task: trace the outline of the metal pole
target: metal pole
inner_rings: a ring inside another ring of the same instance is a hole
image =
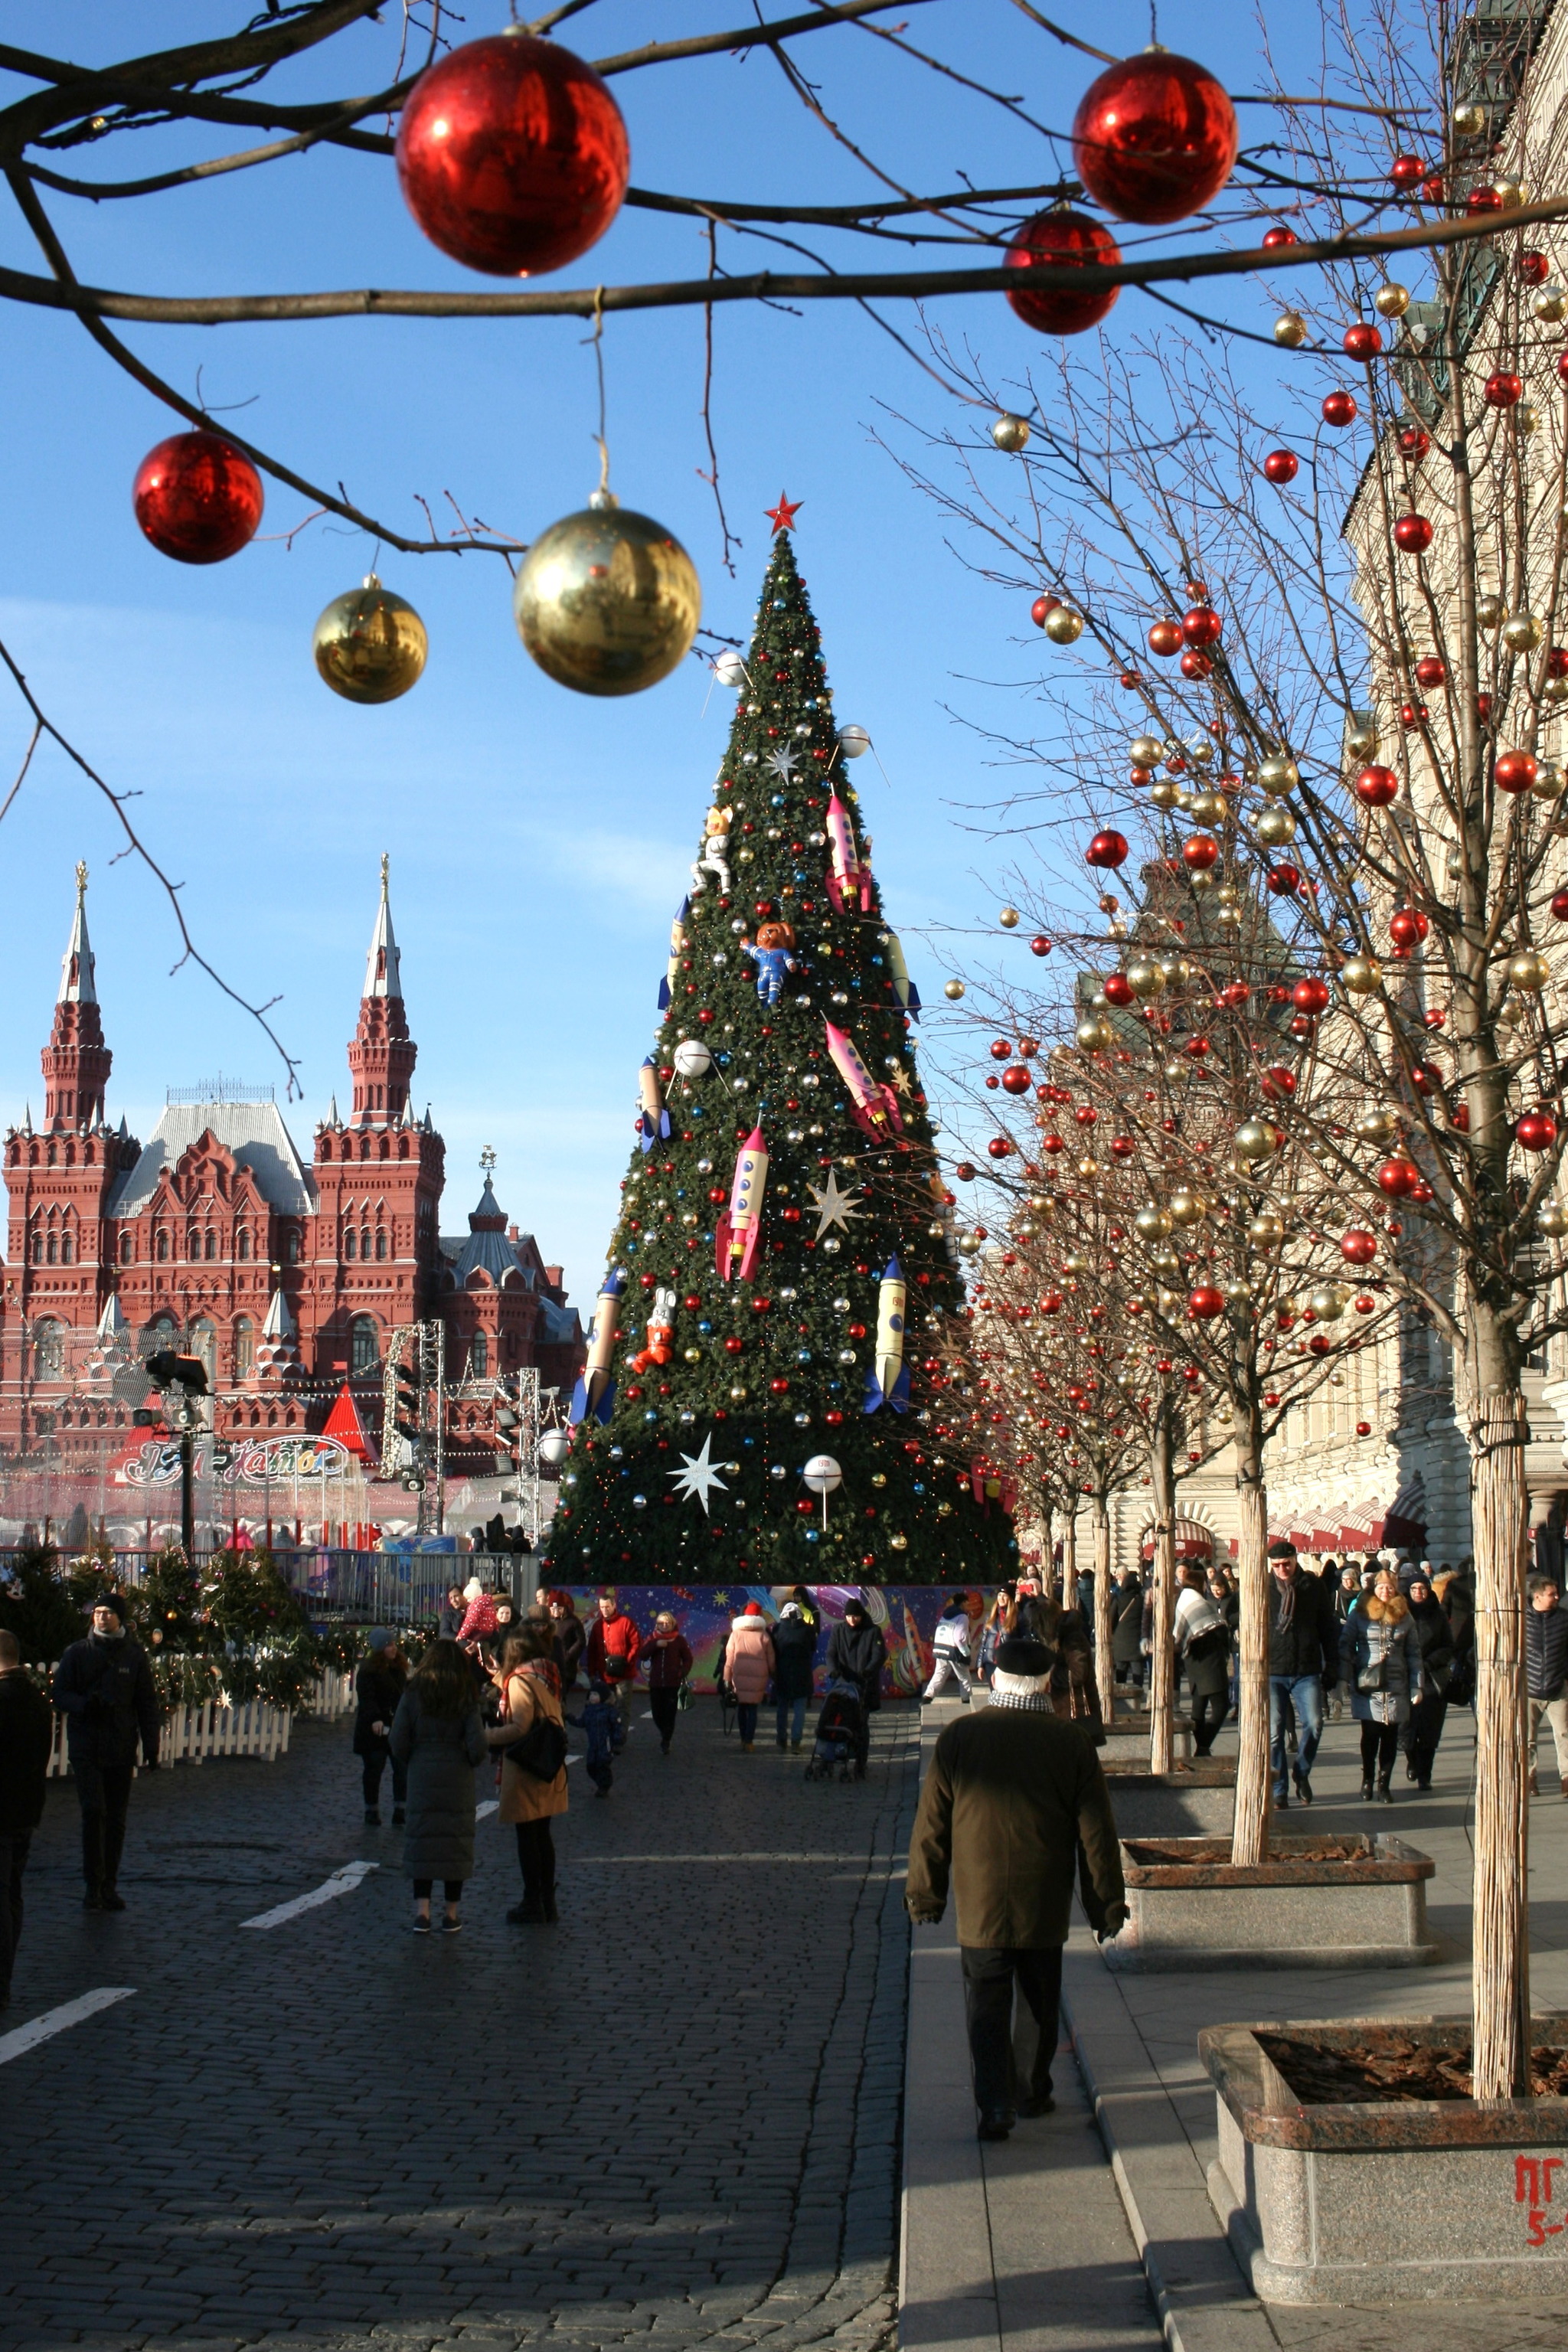
[[[195,1466],[195,1411],[192,1399],[182,1386],[180,1392],[181,1505],[182,1543],[188,1563],[195,1565],[194,1470]]]

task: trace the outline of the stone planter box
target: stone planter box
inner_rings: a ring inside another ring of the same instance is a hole
[[[1429,2018],[1214,2027],[1200,2032],[1198,2048],[1217,2092],[1219,2153],[1208,2175],[1210,2195],[1254,2292],[1266,2302],[1300,2305],[1551,2298],[1568,2294],[1568,2097],[1542,2097],[1482,2110],[1465,2098],[1312,2104],[1300,2098],[1257,2038],[1264,2032],[1326,2049],[1373,2054],[1392,2042],[1468,2051],[1469,2020]],[[1561,2050],[1568,2037],[1568,2017],[1534,2018],[1531,2040]]]
[[[1215,1837],[1130,1838],[1124,1830],[1122,1852],[1130,1918],[1119,1937],[1100,1948],[1112,1968],[1133,1969],[1410,1966],[1434,1961],[1440,1956],[1427,1927],[1425,1884],[1434,1874],[1434,1863],[1395,1837],[1359,1835],[1276,1838],[1272,1858],[1261,1866],[1239,1870],[1229,1862],[1228,1841]],[[1359,1850],[1351,1861],[1313,1859],[1313,1851],[1328,1843]]]
[[[1165,1775],[1154,1775],[1147,1769],[1146,1752],[1137,1760],[1124,1759],[1110,1746],[1100,1750],[1119,1832],[1122,1838],[1229,1837],[1234,1814],[1235,1759],[1202,1759],[1183,1765]]]
[[[1119,1708],[1112,1721],[1106,1726],[1106,1740],[1100,1751],[1102,1762],[1122,1760],[1147,1765],[1150,1744],[1150,1720],[1147,1713],[1126,1715]],[[1178,1716],[1172,1718],[1172,1749],[1173,1760],[1184,1764],[1192,1760],[1193,1737],[1191,1719]]]

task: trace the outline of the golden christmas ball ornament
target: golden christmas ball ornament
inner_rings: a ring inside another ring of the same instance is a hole
[[[1268,805],[1260,811],[1254,824],[1254,831],[1258,840],[1268,847],[1283,847],[1294,839],[1297,830],[1297,820],[1292,811],[1280,802]]]
[[[1284,1238],[1285,1227],[1282,1219],[1271,1211],[1261,1211],[1250,1220],[1247,1231],[1248,1243],[1257,1250],[1269,1250],[1278,1247]]]
[[[1408,288],[1395,281],[1387,281],[1378,287],[1373,297],[1373,306],[1382,318],[1395,320],[1403,317],[1409,307],[1411,297]]]
[[[1154,805],[1163,810],[1177,808],[1185,796],[1173,778],[1161,776],[1150,789],[1150,797]]]
[[[1055,606],[1047,615],[1044,626],[1046,635],[1056,645],[1071,646],[1083,635],[1085,622],[1083,614],[1070,604],[1063,602]]]
[[[1340,983],[1346,992],[1356,996],[1371,995],[1379,987],[1382,978],[1382,968],[1377,959],[1369,955],[1356,954],[1348,957],[1338,973]]]
[[[1499,594],[1488,592],[1478,599],[1476,609],[1477,623],[1481,629],[1488,632],[1497,629],[1505,618],[1507,609]]]
[[[1169,1212],[1173,1223],[1179,1228],[1185,1228],[1200,1223],[1206,1214],[1207,1204],[1201,1195],[1185,1189],[1180,1189],[1172,1194]]]
[[[1167,1237],[1172,1230],[1172,1219],[1165,1210],[1156,1205],[1150,1205],[1139,1210],[1134,1218],[1135,1229],[1141,1237],[1148,1243],[1156,1243]]]
[[[1348,760],[1359,762],[1368,761],[1376,751],[1379,740],[1376,725],[1370,714],[1359,714],[1354,723],[1347,730],[1345,737],[1345,751]]]
[[[1023,450],[1030,438],[1030,427],[1026,419],[1011,413],[1004,413],[996,418],[990,428],[991,437],[995,446],[1004,452],[1016,453]]]
[[[1451,121],[1455,135],[1463,141],[1478,138],[1487,127],[1487,110],[1483,105],[1474,100],[1466,100],[1456,104],[1452,111]]]
[[[1546,801],[1554,801],[1562,797],[1568,785],[1568,772],[1559,761],[1551,758],[1542,758],[1538,761],[1536,775],[1531,788],[1533,797]]]
[[[383,703],[400,698],[418,681],[427,658],[428,640],[421,617],[405,599],[387,590],[374,573],[366,576],[361,587],[331,601],[315,624],[312,645],[314,661],[323,681],[341,697],[363,705]]]
[[[670,675],[689,649],[700,619],[701,593],[696,570],[685,550],[662,525],[647,517],[618,507],[608,491],[600,491],[587,509],[559,520],[533,541],[520,567],[514,585],[514,614],[519,633],[532,659],[555,681],[583,694],[608,697],[641,691]]]
[[[1531,308],[1534,317],[1544,323],[1560,323],[1568,314],[1568,297],[1560,284],[1550,282],[1539,288],[1532,298]]]
[[[1143,733],[1132,738],[1129,747],[1129,757],[1131,764],[1137,767],[1151,768],[1159,764],[1165,755],[1164,739]]]
[[[1007,930],[1017,928],[1020,919],[1018,910],[1010,907],[1004,907],[999,912],[997,919],[1000,926]]]
[[[1510,986],[1521,992],[1534,993],[1544,988],[1551,975],[1551,968],[1546,959],[1533,950],[1525,949],[1517,952],[1510,958],[1507,967],[1507,978]]]
[[[1397,1121],[1394,1113],[1386,1108],[1375,1107],[1363,1113],[1356,1120],[1354,1130],[1357,1139],[1378,1146],[1387,1143],[1397,1131]]]
[[[1542,624],[1538,616],[1528,612],[1512,614],[1501,625],[1502,642],[1512,651],[1519,653],[1533,651],[1539,647],[1543,635]]]
[[[945,997],[952,1001],[956,1002],[962,999],[965,992],[965,985],[962,981],[954,979],[944,983],[943,992]]]
[[[1287,310],[1278,317],[1273,327],[1273,340],[1281,347],[1291,350],[1299,349],[1306,342],[1308,336],[1307,324],[1300,313]]]
[[[1141,999],[1154,999],[1162,993],[1165,985],[1165,977],[1158,961],[1152,958],[1137,957],[1127,967],[1126,978],[1135,995]]]
[[[1300,769],[1296,761],[1287,752],[1268,757],[1258,764],[1258,782],[1261,790],[1271,796],[1281,796],[1292,792],[1300,782]]]
[[[1568,1207],[1559,1201],[1550,1200],[1543,1202],[1537,1214],[1537,1230],[1547,1238],[1558,1238],[1568,1233]]]
[[[1281,1132],[1270,1120],[1255,1118],[1246,1121],[1237,1129],[1235,1139],[1235,1149],[1239,1160],[1248,1165],[1263,1161],[1277,1155],[1283,1139]]]

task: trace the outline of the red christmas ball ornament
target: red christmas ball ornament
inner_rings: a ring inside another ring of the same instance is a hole
[[[1263,460],[1260,469],[1265,478],[1277,486],[1286,486],[1296,478],[1300,469],[1300,460],[1293,451],[1281,447],[1268,452]]]
[[[1377,1171],[1377,1181],[1381,1192],[1388,1198],[1396,1199],[1410,1197],[1420,1180],[1419,1171],[1414,1162],[1401,1155],[1385,1160]]]
[[[1041,934],[1032,939],[1030,942],[1031,952],[1037,957],[1043,957],[1052,952],[1052,941]]]
[[[1426,656],[1418,660],[1415,667],[1415,674],[1419,684],[1426,688],[1434,688],[1444,684],[1447,676],[1446,662],[1438,656]]]
[[[1548,1110],[1538,1108],[1523,1113],[1517,1121],[1514,1131],[1516,1139],[1523,1150],[1537,1153],[1548,1150],[1555,1142],[1558,1131],[1557,1121]]]
[[[1015,1064],[1002,1074],[1001,1087],[1011,1094],[1017,1095],[1027,1091],[1030,1085],[1029,1074],[1026,1068]]]
[[[1504,209],[1500,191],[1492,185],[1483,184],[1471,189],[1467,201],[1466,211],[1471,215],[1491,214]]]
[[[1261,241],[1264,250],[1282,249],[1295,245],[1300,241],[1296,232],[1283,223],[1271,226],[1265,233]]]
[[[1331,427],[1343,428],[1351,425],[1359,413],[1357,404],[1352,394],[1344,391],[1334,391],[1325,395],[1321,404],[1322,420]]]
[[[1130,1138],[1120,1137],[1112,1139],[1110,1146],[1111,1155],[1118,1160],[1124,1160],[1131,1157],[1137,1148],[1133,1139]]]
[[[1396,772],[1384,765],[1374,763],[1363,768],[1355,778],[1353,789],[1358,799],[1367,807],[1384,807],[1392,803],[1398,794],[1399,782]]]
[[[1536,781],[1539,767],[1535,758],[1524,751],[1516,749],[1499,753],[1494,763],[1494,778],[1499,790],[1508,794],[1518,794],[1530,790]]]
[[[1268,868],[1267,875],[1267,887],[1271,894],[1279,897],[1296,895],[1300,889],[1301,879],[1300,870],[1292,864],[1283,861]]]
[[[1248,983],[1238,981],[1227,984],[1218,992],[1217,1003],[1227,1010],[1239,1009],[1249,1001],[1251,991]]]
[[[1079,103],[1072,125],[1074,169],[1093,200],[1119,218],[1148,226],[1168,225],[1201,210],[1223,189],[1235,165],[1239,136],[1235,109],[1222,84],[1209,70],[1189,58],[1153,47],[1113,64],[1091,83]]]
[[[1109,975],[1104,983],[1104,993],[1108,1002],[1118,1007],[1123,1007],[1134,1002],[1134,992],[1129,980],[1124,972],[1118,971]]]
[[[1568,887],[1559,889],[1553,895],[1550,903],[1550,908],[1552,915],[1558,920],[1568,921]]]
[[[1427,937],[1429,929],[1428,919],[1418,909],[1405,908],[1396,910],[1390,919],[1390,936],[1395,947],[1406,952]]]
[[[1181,854],[1183,862],[1189,870],[1206,872],[1215,865],[1220,855],[1219,845],[1211,835],[1198,835],[1188,839],[1183,845]]]
[[[1124,836],[1112,829],[1099,831],[1093,837],[1085,853],[1086,863],[1092,867],[1114,870],[1121,866],[1129,854],[1129,845]]]
[[[1226,1303],[1223,1293],[1213,1285],[1200,1285],[1190,1293],[1187,1304],[1188,1318],[1196,1320],[1211,1320],[1224,1313]]]
[[[516,278],[555,270],[577,258],[603,236],[620,209],[629,177],[630,144],[619,108],[599,74],[570,50],[515,28],[462,45],[424,72],[404,105],[396,142],[396,164],[405,199],[422,231],[443,251],[471,269]]]
[[[1434,528],[1429,520],[1420,514],[1407,513],[1397,518],[1393,527],[1393,535],[1395,544],[1404,551],[1419,554],[1430,548],[1434,536]]]
[[[1147,641],[1151,650],[1160,658],[1169,658],[1179,651],[1183,643],[1182,625],[1173,617],[1165,617],[1155,621],[1147,631]]]
[[[954,1175],[960,1181],[973,1181],[977,1172],[973,1164],[966,1161],[961,1161],[954,1166]]]
[[[1556,372],[1560,381],[1568,385],[1568,351],[1559,355],[1556,364]]]
[[[1182,638],[1188,646],[1201,650],[1217,644],[1222,635],[1223,624],[1219,614],[1205,603],[1194,605],[1184,614],[1181,625]]]
[[[1394,186],[1401,192],[1407,192],[1420,185],[1426,174],[1427,167],[1423,159],[1405,152],[1395,157],[1389,169],[1389,177]]]
[[[1545,668],[1547,677],[1554,678],[1568,677],[1568,647],[1554,645],[1548,649]]]
[[[1293,1097],[1297,1091],[1298,1082],[1295,1075],[1287,1066],[1278,1065],[1265,1068],[1262,1078],[1262,1091],[1266,1098],[1272,1100],[1288,1099]]]
[[[732,1336],[726,1338],[724,1344],[725,1351],[732,1355],[738,1355],[743,1351],[744,1342],[740,1337]]]
[[[1347,1262],[1359,1266],[1371,1263],[1376,1255],[1377,1244],[1375,1236],[1366,1230],[1352,1228],[1343,1234],[1341,1244],[1342,1254]]]
[[[1015,1147],[1009,1139],[1004,1136],[996,1136],[990,1140],[987,1146],[988,1154],[994,1160],[1000,1160],[1011,1155]]]
[[[1119,264],[1121,252],[1107,230],[1090,216],[1062,205],[1036,215],[1013,236],[1004,257],[1005,268],[1024,268],[1037,263],[1075,267]],[[1007,299],[1017,316],[1037,331],[1064,335],[1084,331],[1100,323],[1117,300],[1120,288],[1073,290],[1022,288],[1008,290]]]
[[[1419,464],[1429,452],[1431,445],[1429,434],[1422,427],[1412,425],[1402,429],[1398,436],[1400,452],[1406,461],[1413,464]]]
[[[1086,1104],[1079,1107],[1074,1113],[1075,1121],[1081,1126],[1086,1128],[1094,1126],[1098,1119],[1098,1111],[1093,1105]]]
[[[138,524],[154,549],[174,560],[192,564],[208,564],[231,558],[253,538],[263,514],[264,496],[260,477],[250,460],[221,435],[202,429],[174,436],[158,444],[141,463],[133,487],[133,506]]]
[[[1006,1039],[997,1039],[993,1041],[988,1050],[992,1058],[1000,1061],[1006,1061],[1011,1058],[1012,1047],[1010,1041]]]
[[[1430,172],[1421,184],[1421,194],[1429,205],[1441,205],[1446,200],[1446,181],[1441,172]]]
[[[1544,283],[1550,272],[1549,257],[1542,251],[1533,248],[1525,248],[1520,254],[1518,263],[1519,275],[1524,283],[1534,286]]]
[[[1183,652],[1179,665],[1182,674],[1190,679],[1203,679],[1212,674],[1214,665],[1211,656],[1190,647]]]
[[[1063,600],[1052,594],[1043,593],[1035,599],[1031,606],[1031,618],[1037,626],[1043,628],[1050,613],[1058,607]]]
[[[1359,1421],[1355,1425],[1355,1433],[1358,1437],[1364,1438],[1372,1434],[1372,1424],[1365,1421]]]
[[[1379,354],[1384,347],[1381,330],[1373,322],[1354,322],[1345,330],[1342,338],[1342,348],[1347,355],[1359,360],[1368,360]]]
[[[1298,1012],[1315,1017],[1326,1010],[1330,1002],[1330,992],[1326,983],[1317,975],[1309,975],[1299,981],[1291,989],[1290,1001]]]
[[[1523,380],[1518,373],[1504,370],[1492,372],[1483,386],[1483,397],[1487,404],[1500,409],[1510,408],[1519,403],[1523,394]]]
[[[1489,722],[1492,712],[1492,696],[1489,693],[1479,693],[1476,698],[1476,711],[1479,723],[1484,726]]]

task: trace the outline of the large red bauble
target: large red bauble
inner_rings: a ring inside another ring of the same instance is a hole
[[[1342,347],[1347,355],[1357,359],[1369,360],[1382,352],[1383,340],[1380,329],[1373,323],[1362,321],[1353,323],[1345,330],[1342,338]]]
[[[1541,1152],[1551,1149],[1557,1138],[1557,1123],[1552,1113],[1538,1108],[1524,1112],[1516,1123],[1515,1137],[1521,1148],[1531,1152]]]
[[[1382,807],[1389,805],[1396,797],[1399,790],[1399,781],[1395,772],[1386,766],[1374,763],[1363,769],[1356,777],[1353,789],[1358,799],[1367,807]]]
[[[1355,1433],[1358,1437],[1363,1438],[1372,1435],[1372,1424],[1365,1421],[1359,1421],[1355,1425]]]
[[[1391,916],[1389,926],[1391,939],[1396,947],[1407,951],[1427,937],[1429,929],[1428,919],[1419,909],[1399,908]]]
[[[1370,1264],[1376,1255],[1377,1244],[1375,1236],[1367,1230],[1352,1228],[1343,1234],[1341,1244],[1342,1254],[1347,1262],[1359,1266]]]
[[[1212,674],[1213,661],[1210,656],[1194,648],[1189,647],[1182,653],[1179,667],[1183,675],[1191,679],[1201,679]]]
[[[1109,974],[1104,983],[1103,991],[1108,1002],[1118,1007],[1127,1006],[1134,1001],[1134,993],[1131,982],[1123,971]]]
[[[1003,1089],[1016,1095],[1027,1091],[1031,1082],[1027,1070],[1021,1066],[1014,1065],[1002,1073],[1001,1083]]]
[[[1291,863],[1283,861],[1268,869],[1266,879],[1268,891],[1273,895],[1283,897],[1294,895],[1300,890],[1301,880],[1300,870]]]
[[[1295,1074],[1287,1066],[1276,1065],[1266,1067],[1261,1081],[1261,1090],[1267,1099],[1273,1100],[1290,1099],[1297,1091],[1298,1083]]]
[[[1116,265],[1122,259],[1120,248],[1100,223],[1068,206],[1058,205],[1035,215],[1014,235],[1004,257],[1005,268],[1026,268],[1035,263],[1053,263],[1065,266]],[[1043,331],[1066,335],[1087,331],[1101,322],[1116,301],[1120,288],[1079,290],[1020,288],[1007,291],[1008,303],[1025,322]]]
[[[1406,152],[1395,157],[1390,167],[1389,177],[1395,188],[1404,191],[1418,186],[1426,175],[1427,167],[1424,160]]]
[[[993,1137],[986,1146],[988,1155],[998,1160],[1007,1157],[1012,1153],[1014,1147],[1010,1139],[1003,1136]]]
[[[1419,1171],[1414,1162],[1401,1155],[1385,1160],[1378,1170],[1377,1180],[1380,1190],[1386,1196],[1392,1198],[1407,1198],[1420,1181]]]
[[[1217,1003],[1227,1009],[1238,1009],[1249,1001],[1251,991],[1248,983],[1237,981],[1226,984],[1218,993]]]
[[[989,1048],[990,1056],[994,1059],[1005,1062],[1011,1058],[1012,1047],[1010,1041],[1006,1039],[997,1039],[993,1041]]]
[[[1414,464],[1421,462],[1428,453],[1431,446],[1430,436],[1423,427],[1410,425],[1402,429],[1399,435],[1399,446],[1401,454],[1406,461]]]
[[[1418,683],[1424,688],[1434,688],[1444,684],[1447,675],[1446,663],[1440,656],[1426,656],[1419,659],[1415,666],[1415,674]]]
[[[1043,593],[1035,599],[1031,606],[1031,618],[1037,626],[1043,628],[1050,613],[1060,605],[1062,600],[1054,594]]]
[[[613,223],[625,195],[630,167],[629,142],[619,107],[600,77],[574,52],[516,28],[464,44],[422,74],[404,106],[396,141],[396,164],[405,198],[420,228],[440,249],[468,268],[495,276],[528,276],[563,268],[595,245]]]
[[[1275,224],[1265,233],[1260,242],[1264,249],[1272,250],[1287,248],[1300,242],[1297,234],[1286,225]]]
[[[1509,371],[1496,371],[1487,379],[1483,388],[1483,397],[1487,404],[1497,408],[1508,408],[1517,404],[1523,396],[1523,380],[1518,373]]]
[[[1184,842],[1181,857],[1189,870],[1207,872],[1217,861],[1220,854],[1219,844],[1214,837],[1206,835],[1197,835]]]
[[[1205,68],[1184,57],[1153,47],[1112,65],[1092,82],[1080,101],[1073,123],[1074,168],[1091,197],[1119,218],[1152,226],[1178,221],[1203,208],[1226,185],[1237,160],[1238,130],[1235,110],[1222,84]]]
[[[1559,355],[1556,364],[1556,372],[1560,381],[1568,385],[1568,351]]]
[[[1554,893],[1550,903],[1551,912],[1556,919],[1568,921],[1568,888],[1563,888]]]
[[[1297,1011],[1315,1017],[1327,1009],[1330,1002],[1330,992],[1326,983],[1319,977],[1312,975],[1300,980],[1292,988],[1290,1000]]]
[[[1052,952],[1052,942],[1043,935],[1031,939],[1030,945],[1031,952],[1039,957],[1043,957]]]
[[[247,457],[220,435],[203,430],[174,436],[156,446],[142,462],[132,488],[136,520],[150,542],[163,554],[186,563],[204,564],[227,560],[247,543],[258,527],[265,499],[260,477]]]
[[[1223,630],[1221,616],[1213,607],[1205,604],[1197,604],[1184,614],[1181,625],[1182,636],[1187,646],[1199,650],[1218,643]]]
[[[1423,553],[1431,546],[1435,530],[1429,520],[1418,514],[1409,513],[1397,518],[1393,527],[1393,535],[1395,544],[1405,552]]]
[[[1346,427],[1353,422],[1358,413],[1358,407],[1353,395],[1344,391],[1335,391],[1326,394],[1321,407],[1324,422],[1334,428]]]
[[[1116,869],[1121,866],[1129,854],[1129,844],[1119,832],[1108,829],[1096,833],[1085,853],[1086,863],[1094,867]]]
[[[1535,782],[1538,772],[1538,763],[1532,755],[1521,750],[1511,750],[1498,754],[1494,765],[1494,777],[1499,791],[1514,795],[1528,791]]]
[[[1568,676],[1568,647],[1554,644],[1549,648],[1546,659],[1545,670],[1547,677],[1559,678]]]
[[[1187,1312],[1190,1318],[1203,1320],[1212,1319],[1224,1313],[1226,1303],[1223,1293],[1215,1286],[1204,1285],[1195,1288],[1190,1293],[1187,1304]]]
[[[1550,260],[1547,254],[1536,248],[1527,248],[1520,253],[1518,265],[1520,277],[1526,284],[1538,285],[1543,284],[1550,274]]]
[[[1299,458],[1293,451],[1281,447],[1268,452],[1262,462],[1261,470],[1266,479],[1277,486],[1286,486],[1296,478],[1300,466]]]
[[[1168,658],[1179,650],[1184,640],[1180,623],[1173,618],[1166,617],[1155,621],[1148,629],[1147,639],[1151,650],[1161,658]]]

